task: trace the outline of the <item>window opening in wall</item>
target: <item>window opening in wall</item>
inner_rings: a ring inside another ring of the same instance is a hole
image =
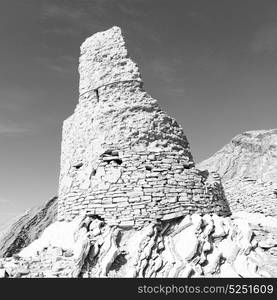
[[[123,161],[122,160],[119,156],[119,152],[116,150],[106,150],[102,155],[103,162],[104,161],[108,163],[113,162],[111,161],[115,162],[119,165],[121,165]]]
[[[185,164],[183,165],[184,169],[190,169],[190,165],[189,164]]]
[[[154,168],[150,165],[147,165],[145,166],[146,170],[150,171]]]

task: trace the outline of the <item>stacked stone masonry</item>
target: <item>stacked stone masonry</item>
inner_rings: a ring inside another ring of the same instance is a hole
[[[114,27],[106,31],[95,34],[86,40],[81,47],[79,101],[74,114],[64,121],[61,160],[61,168],[59,190],[58,218],[69,220],[83,213],[100,216],[110,225],[139,227],[149,222],[167,220],[193,213],[214,213],[225,216],[230,214],[219,177],[216,173],[201,172],[195,168],[188,142],[181,128],[176,121],[161,110],[154,99],[145,92],[138,68],[128,55],[120,28]]]

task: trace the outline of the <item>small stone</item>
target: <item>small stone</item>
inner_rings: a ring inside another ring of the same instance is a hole
[[[121,172],[120,169],[113,169],[113,170],[106,174],[105,176],[105,180],[111,183],[116,183],[120,177],[121,176]]]
[[[63,256],[68,257],[72,257],[74,255],[72,250],[66,250],[63,252]]]
[[[54,263],[52,267],[52,271],[55,272],[59,272],[65,269],[65,266],[63,261],[59,261],[55,263]]]
[[[16,272],[12,274],[14,275],[11,277],[16,278],[21,278],[21,273],[20,272]]]
[[[259,275],[261,275],[263,277],[268,278],[272,278],[273,277],[270,273],[265,270],[260,270],[258,271]]]
[[[157,248],[158,251],[164,250],[165,248],[164,242],[162,240],[160,241],[159,242]]]
[[[218,269],[221,257],[222,257],[222,253],[217,249],[214,249],[212,253],[207,255],[207,259],[208,263],[203,269],[205,274],[208,273],[214,273]]]
[[[191,217],[191,220],[195,229],[195,231],[198,231],[200,228],[202,224],[202,218],[201,216],[197,214],[193,214]]]
[[[209,241],[205,241],[203,245],[203,249],[202,250],[203,252],[207,252],[211,250],[211,245]]]
[[[155,272],[159,271],[161,268],[163,264],[163,261],[159,255],[155,261],[155,265],[154,268]]]
[[[18,273],[22,276],[28,275],[30,272],[28,269],[20,269],[22,270],[18,270]]]
[[[92,231],[92,235],[95,236],[97,236],[101,234],[101,230],[98,228],[94,228]]]
[[[52,248],[53,247],[47,249],[47,254],[52,256],[54,257],[61,256],[63,255],[63,251],[62,248],[58,247],[54,247]]]
[[[224,226],[222,218],[215,215],[213,218],[214,222],[214,230],[213,235],[212,233],[213,238],[218,238],[226,236],[226,232]]]
[[[220,270],[220,277],[225,278],[238,278],[240,277],[235,271],[233,267],[228,263],[223,263],[225,264],[221,265]]]
[[[254,273],[249,270],[248,265],[248,261],[246,256],[242,254],[239,254],[233,264],[235,270],[240,276],[245,277],[257,277],[257,274]]]
[[[0,278],[5,278],[9,277],[9,276],[5,269],[1,268],[0,269]]]
[[[154,154],[150,154],[148,157],[148,159],[152,161],[156,160],[156,156]]]
[[[258,242],[259,247],[266,249],[272,248],[273,247],[277,245],[277,241],[275,241],[272,239],[265,239],[267,240],[262,240]]]
[[[58,276],[58,274],[54,272],[50,271],[45,271],[41,274],[43,274],[43,277],[48,278],[57,278]]]
[[[195,229],[192,227],[187,227],[175,236],[173,238],[175,245],[175,249],[178,253],[183,259],[188,261],[192,259],[196,253],[198,248],[199,242],[196,235],[195,234]]]
[[[178,277],[181,278],[188,278],[192,272],[193,271],[192,267],[188,264],[187,264],[184,269],[179,272]]]
[[[83,223],[83,227],[84,225],[88,231],[90,225],[92,221],[92,218],[88,216],[84,219]]]

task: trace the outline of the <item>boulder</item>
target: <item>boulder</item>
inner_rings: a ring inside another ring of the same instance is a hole
[[[186,228],[178,234],[173,238],[175,246],[175,249],[182,259],[188,261],[192,259],[195,255],[197,251],[199,243],[199,241],[195,233],[195,228],[193,227],[190,227]]]

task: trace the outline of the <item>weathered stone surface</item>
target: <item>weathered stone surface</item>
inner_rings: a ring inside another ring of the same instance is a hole
[[[174,239],[175,243],[175,250],[176,250],[182,259],[189,261],[193,258],[197,251],[199,243],[199,241],[196,235],[194,228],[192,226],[182,230],[179,234],[175,235]]]
[[[222,265],[220,269],[220,277],[225,278],[240,278],[240,276],[236,273],[234,269],[229,263],[226,263]]]
[[[22,250],[18,256],[0,259],[0,270],[6,270],[12,278],[18,277],[22,278],[31,277],[51,277],[55,278],[68,277],[80,277],[84,278],[103,277],[203,277],[271,277],[277,275],[269,254],[261,248],[251,243],[246,252],[242,241],[249,241],[249,230],[241,230],[237,225],[246,221],[237,217],[235,221],[228,217],[223,218],[230,228],[223,237],[213,237],[213,231],[205,229],[215,222],[218,216],[214,215],[205,215],[201,217],[197,213],[180,220],[170,222],[166,224],[150,224],[139,229],[112,227],[94,217],[89,220],[85,217],[80,217],[71,222],[55,222],[46,229],[41,237]],[[101,224],[100,233],[96,236],[92,233]],[[64,253],[71,253],[70,257]],[[201,226],[194,226],[201,223]],[[194,224],[189,223],[193,220]]]
[[[84,210],[89,215],[95,214],[104,218],[107,223],[122,226],[133,226],[138,227],[150,220],[170,220],[195,212],[202,214],[212,212],[222,215],[228,215],[230,211],[223,192],[219,177],[215,174],[205,174],[194,168],[194,164],[187,139],[178,123],[159,108],[156,101],[144,90],[139,69],[129,56],[120,28],[112,27],[111,29],[97,33],[90,37],[82,44],[79,71],[80,75],[79,102],[73,115],[64,121],[63,132],[59,194],[59,218],[69,220]]]
[[[127,81],[141,81],[140,73],[136,65],[128,56],[127,50],[125,47],[125,42],[123,38],[119,27],[113,27],[112,30],[97,33],[85,40],[81,47],[81,53],[79,69],[80,75],[80,94],[96,89],[109,84]]]
[[[277,241],[271,238],[269,239],[270,238],[265,239],[267,240],[259,241],[258,245],[262,248],[266,249],[271,248],[277,245]]]

